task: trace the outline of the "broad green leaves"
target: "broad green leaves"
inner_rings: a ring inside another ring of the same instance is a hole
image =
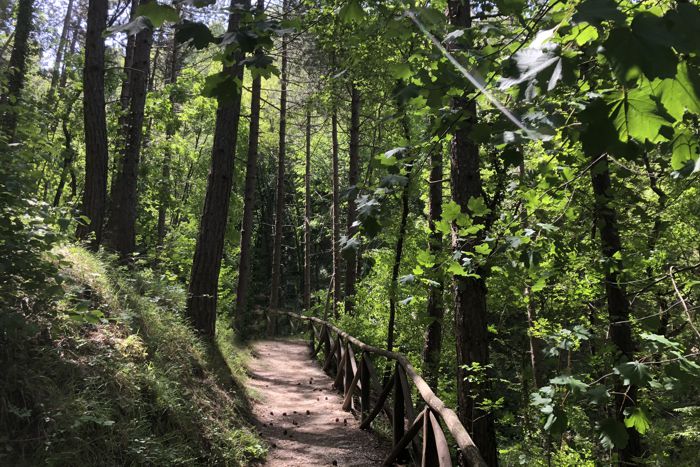
[[[695,171],[699,170],[697,164],[700,163],[700,146],[697,135],[695,135],[685,128],[677,132],[672,142],[672,148],[671,167],[675,170],[681,170],[689,164],[693,166],[691,170]]]
[[[633,428],[643,436],[652,424],[641,407],[634,407],[629,415],[625,418],[624,423],[627,428]]]
[[[608,418],[599,423],[600,437],[601,444],[606,448],[611,449],[615,448],[622,449],[627,445],[629,439],[629,435],[624,424],[614,418]]]
[[[623,90],[608,97],[607,101],[610,108],[610,117],[621,141],[626,142],[631,138],[641,142],[649,141],[654,143],[668,140],[662,133],[662,128],[668,128],[669,121],[661,116],[661,110],[658,105],[652,98],[645,88],[636,88],[629,91]]]
[[[241,84],[237,78],[229,73],[223,71],[207,77],[205,83],[202,93],[207,97],[216,98],[223,102],[229,102],[236,98],[239,94],[238,88],[240,88]]]
[[[361,4],[359,0],[348,0],[346,4],[338,10],[338,14],[342,21],[346,23],[350,23],[360,21],[364,16],[364,11]]]
[[[561,386],[565,386],[569,388],[572,392],[577,393],[581,393],[585,392],[588,387],[588,385],[580,380],[568,375],[558,376],[550,380],[550,384]]]
[[[145,16],[150,20],[153,26],[157,28],[162,26],[166,22],[177,22],[179,19],[179,13],[175,8],[168,6],[159,4],[153,0],[149,2],[140,4],[136,10],[136,16]]]
[[[682,120],[684,114],[686,110],[695,114],[700,114],[700,98],[697,90],[700,85],[700,80],[696,70],[692,68],[692,79],[691,76],[691,70],[686,62],[681,62],[678,66],[676,75],[672,78],[663,79],[663,80],[658,79],[651,83],[654,95],[658,97],[661,103],[669,114],[677,120]]]
[[[175,23],[179,21],[179,13],[175,8],[160,4],[154,1],[140,4],[136,9],[134,19],[125,24],[109,28],[105,31],[108,34],[123,32],[129,35],[135,35],[143,31],[161,27],[164,23],[169,22]]]
[[[215,38],[207,26],[201,23],[197,22],[184,21],[182,24],[177,25],[176,30],[176,40],[181,43],[184,43],[190,41],[195,48],[199,50],[206,48],[211,43],[215,43]]]
[[[614,371],[622,377],[624,385],[629,385],[642,386],[651,381],[651,376],[649,372],[649,368],[643,363],[636,361],[632,361],[623,363],[615,367]]]
[[[574,22],[587,22],[591,24],[599,24],[604,21],[623,23],[626,19],[624,14],[617,8],[617,4],[612,0],[584,0],[577,8],[573,18]]]

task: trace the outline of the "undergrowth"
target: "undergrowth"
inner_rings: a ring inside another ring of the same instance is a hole
[[[225,330],[218,335],[219,346],[205,346],[185,324],[180,313],[185,298],[181,288],[165,284],[147,269],[139,273],[118,268],[108,259],[100,258],[79,247],[63,247],[58,252],[62,292],[39,306],[0,309],[0,319],[6,324],[0,332],[0,465],[249,465],[264,457],[266,449],[248,421],[248,409],[242,385],[244,352],[233,346],[231,335]],[[13,314],[22,315],[22,319],[11,319]]]

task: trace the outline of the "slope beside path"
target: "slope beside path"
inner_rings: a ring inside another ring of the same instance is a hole
[[[270,340],[256,342],[253,347],[253,357],[248,365],[249,373],[248,384],[254,397],[253,410],[259,430],[271,445],[266,465],[275,467],[314,466],[367,466],[380,465],[388,452],[388,446],[372,434],[359,429],[359,423],[351,413],[342,410],[342,396],[332,388],[333,381],[323,372],[318,363],[312,360],[307,343],[281,340]]]

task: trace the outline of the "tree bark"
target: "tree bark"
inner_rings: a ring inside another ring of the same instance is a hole
[[[172,154],[169,148],[163,153],[163,161],[161,169],[160,191],[159,195],[156,248],[159,254],[163,247],[167,229],[166,224],[166,219],[171,197],[171,164]],[[171,87],[169,95],[169,100],[171,108],[171,113],[170,118],[166,125],[166,139],[169,143],[175,134],[177,126],[177,103],[175,98],[176,94],[175,88],[180,67],[179,65],[178,46],[175,36],[175,31],[173,30],[167,82]]]
[[[74,0],[68,0],[67,8],[57,49],[51,80],[48,101],[53,104],[55,97],[56,89],[59,83],[59,79],[61,74],[61,67],[64,60],[65,50],[67,43],[67,37],[70,27],[72,16],[73,4]]]
[[[592,185],[595,198],[594,206],[596,222],[600,233],[601,251],[606,262],[604,279],[610,327],[609,335],[618,352],[617,358],[621,361],[634,361],[635,345],[629,320],[630,316],[630,308],[624,287],[620,283],[620,273],[624,266],[621,256],[622,248],[616,213],[611,204],[613,197],[611,190],[611,181],[607,155],[603,154],[595,159],[591,169]],[[636,405],[637,386],[631,385],[625,387],[621,385],[616,389],[615,402],[615,412],[619,422],[624,422],[626,408]],[[620,465],[632,465],[637,464],[634,459],[642,454],[641,440],[635,427],[627,428],[629,439],[626,447],[619,450]]]
[[[62,116],[62,128],[65,141],[62,153],[63,157],[63,161],[60,178],[52,204],[53,207],[57,207],[60,203],[67,178],[71,173],[73,169],[72,166],[76,153],[72,145],[72,134],[68,126],[68,121],[75,101],[79,96],[79,92],[66,101],[66,109]]]
[[[105,45],[103,35],[106,25],[108,6],[108,0],[90,0],[88,5],[87,24],[85,43],[85,58],[83,72],[84,120],[86,153],[85,172],[85,183],[82,202],[82,212],[90,221],[78,227],[77,234],[79,239],[85,240],[91,234],[95,234],[90,244],[92,249],[97,250],[102,240],[102,234],[107,192],[108,153],[106,123],[104,85],[104,73]]]
[[[357,186],[359,179],[359,155],[360,109],[360,94],[355,83],[351,83],[351,113],[350,136],[349,165],[348,181],[349,185],[347,219],[347,234],[348,240],[357,234],[357,228],[354,224],[356,220],[356,208]],[[355,249],[349,249],[346,253],[345,258],[346,262],[345,285],[345,313],[353,315],[354,305],[355,286],[357,274],[357,255]]]
[[[207,188],[191,272],[185,315],[197,332],[211,340],[215,337],[215,330],[218,284],[234,172],[234,155],[237,139],[241,98],[241,88],[237,87],[231,99],[225,100],[219,98],[212,151],[212,161],[207,183]],[[226,65],[223,72],[234,80],[242,82],[243,74],[242,56],[239,52],[235,52],[230,65]],[[232,0],[227,32],[234,32],[239,29],[240,15],[236,8],[238,4],[237,0]],[[249,1],[244,1],[244,7],[250,6]]]
[[[251,96],[249,134],[244,192],[244,200],[243,217],[241,229],[241,242],[239,262],[239,269],[236,299],[236,307],[234,317],[234,325],[239,335],[243,337],[247,322],[247,311],[251,270],[252,242],[255,202],[256,176],[258,161],[259,129],[261,94],[261,76],[255,76],[252,83]],[[263,6],[263,0],[258,0],[257,9],[262,12]]]
[[[332,144],[332,259],[333,265],[332,269],[333,285],[333,302],[332,311],[335,319],[339,319],[338,303],[341,299],[340,270],[340,259],[339,242],[340,238],[339,197],[338,140],[337,123],[337,113],[334,108],[331,116]]]
[[[389,320],[387,332],[387,351],[393,351],[395,336],[395,323],[397,307],[398,289],[399,285],[398,281],[402,259],[404,242],[409,211],[409,201],[412,167],[413,169],[413,161],[409,160],[406,170],[406,183],[402,190],[401,199],[401,214],[395,249],[394,261],[392,267],[391,281],[389,288]],[[402,127],[406,142],[410,145],[411,138],[409,118],[406,113],[405,106],[399,102],[398,107],[399,111],[402,115]],[[401,155],[406,156],[407,152]]]
[[[276,191],[275,220],[271,282],[270,309],[279,309],[280,303],[281,257],[285,203],[285,186],[286,138],[287,98],[287,37],[285,33],[282,37],[280,88],[280,111],[279,134],[279,142],[277,168]],[[283,17],[286,17],[287,0],[283,1]]]
[[[311,208],[311,112],[307,108],[306,117],[306,136],[305,159],[305,173],[304,177],[305,187],[305,203],[304,226],[304,281],[303,304],[305,310],[309,310],[311,306],[311,234],[310,221],[312,213]]]
[[[63,67],[62,65],[59,81],[59,90],[62,90],[66,88],[67,79],[68,75],[67,60],[68,57],[72,57],[75,53],[80,33],[79,21],[75,21],[71,27],[72,31],[70,42],[67,55],[64,50]]]
[[[125,156],[126,147],[128,143],[128,126],[129,112],[131,97],[131,82],[135,41],[136,36],[128,34],[125,49],[123,72],[123,79],[121,85],[119,101],[121,111],[118,118],[119,128],[122,130],[117,138],[117,145],[121,150],[114,155],[111,175],[110,198],[111,199],[117,196],[117,188],[118,174],[122,160]],[[131,3],[129,21],[136,19],[136,9],[139,3],[139,0],[129,0]]]
[[[137,192],[138,174],[143,133],[144,110],[146,100],[148,79],[150,70],[150,55],[153,37],[152,29],[146,29],[139,32],[134,39],[133,58],[131,74],[129,81],[129,110],[126,126],[122,129],[127,137],[126,144],[114,188],[117,190],[112,192],[110,217],[107,225],[108,243],[119,255],[122,261],[129,260],[134,252],[136,244]],[[153,0],[141,0],[140,4],[144,5]]]
[[[531,331],[534,327],[534,323],[536,319],[536,312],[533,303],[534,299],[531,292],[531,287],[528,282],[523,290],[523,295],[526,307],[526,315],[529,347],[530,367],[532,374],[532,382],[535,389],[539,388],[543,380],[543,369],[539,357],[541,353],[541,344],[540,340],[533,336]],[[521,227],[524,228],[528,227],[527,222],[528,216],[527,209],[523,207],[521,215]],[[525,165],[523,160],[520,165],[520,171],[519,176],[522,185],[525,175]]]
[[[431,270],[430,277],[436,284],[431,286],[428,292],[427,313],[430,322],[427,327],[424,338],[423,365],[423,371],[425,379],[433,390],[437,390],[438,385],[441,349],[442,343],[442,322],[444,315],[444,305],[443,301],[444,281],[440,266],[436,264]],[[432,152],[430,156],[431,168],[428,193],[429,199],[428,225],[430,233],[428,245],[430,253],[438,259],[442,251],[442,233],[436,229],[436,222],[442,218],[442,199],[443,159],[442,146],[437,150]]]
[[[406,184],[402,191],[401,200],[401,215],[395,250],[394,261],[392,267],[392,271],[389,294],[389,319],[387,337],[387,351],[393,351],[394,345],[395,323],[397,307],[398,289],[398,280],[402,259],[404,242],[409,211],[410,170],[407,176]]]
[[[29,36],[33,27],[32,20],[34,8],[34,0],[18,0],[17,14],[14,41],[9,63],[9,70],[7,74],[7,90],[0,98],[0,104],[6,108],[2,117],[2,132],[5,136],[7,142],[15,142],[19,103],[24,85],[29,51]]]
[[[487,327],[488,317],[486,299],[485,268],[479,268],[474,272],[480,277],[453,276],[453,286],[457,366],[458,416],[470,433],[488,465],[497,466],[497,449],[493,414],[480,409],[481,403],[491,395],[487,376],[480,371],[478,380],[468,368],[474,368],[477,364],[483,371],[489,363],[489,339]],[[454,131],[451,149],[451,184],[452,198],[461,208],[463,212],[471,214],[468,205],[469,198],[482,196],[482,183],[480,171],[479,147],[468,137],[477,120],[475,101],[462,97],[452,99],[452,110],[461,113],[467,118]],[[448,5],[448,18],[451,26],[462,29],[471,27],[470,1],[466,0],[449,0]],[[474,252],[474,247],[479,244],[482,236],[473,236],[469,238],[460,238],[457,225],[452,226],[452,247],[456,256]],[[459,52],[459,45],[451,45],[453,52]],[[480,223],[478,218],[474,218],[474,224]]]

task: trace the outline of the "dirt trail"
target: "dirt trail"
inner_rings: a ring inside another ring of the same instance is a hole
[[[332,388],[333,381],[324,373],[317,362],[311,361],[308,345],[302,342],[282,341],[259,341],[253,346],[254,356],[248,365],[250,378],[248,382],[254,396],[253,410],[257,420],[258,427],[271,446],[266,465],[275,467],[314,466],[366,466],[379,465],[388,452],[387,446],[370,433],[359,429],[359,423],[350,412],[342,411],[342,396]]]

